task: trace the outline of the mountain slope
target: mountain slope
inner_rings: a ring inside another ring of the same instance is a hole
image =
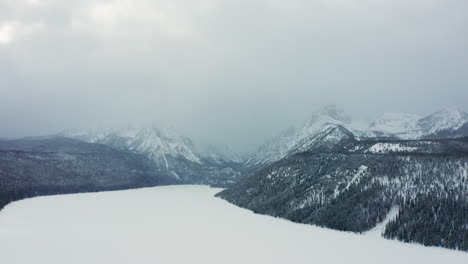
[[[352,142],[356,140],[354,134],[350,131],[341,125],[329,123],[326,123],[318,129],[314,131],[309,133],[305,133],[307,136],[302,137],[302,131],[297,135],[301,135],[296,139],[298,139],[295,143],[290,150],[290,154],[293,154],[308,151],[331,151],[337,147],[341,144],[345,142]]]
[[[237,184],[221,192],[219,196],[239,206],[247,208],[259,213],[282,217],[298,222],[318,225],[340,230],[360,232],[369,230],[385,219],[391,208],[396,207],[400,208],[400,213],[411,225],[402,224],[399,219],[389,224],[389,231],[384,234],[388,237],[394,237],[407,241],[415,241],[428,245],[435,245],[468,250],[468,230],[465,226],[468,222],[468,196],[468,140],[411,141],[377,141],[355,142],[340,144],[341,148],[331,152],[314,151],[301,153],[285,158],[266,167],[251,177],[242,180]],[[433,208],[426,201],[441,205],[450,204],[453,208],[448,212],[424,218],[418,217],[419,209],[429,213]],[[429,239],[424,233],[437,234]],[[434,231],[444,227],[444,232]],[[453,225],[446,225],[448,220]]]
[[[295,128],[291,127],[281,132],[277,137],[276,137],[265,142],[244,164],[249,167],[258,166],[270,163],[281,159],[288,155],[290,149],[289,142],[293,139],[295,132]]]
[[[451,107],[437,112],[433,114],[419,120],[417,124],[421,129],[424,133],[424,137],[455,137],[468,136],[468,134],[464,134],[463,128],[468,126],[468,114],[467,114],[459,109]]]
[[[332,150],[335,145],[344,141],[352,141],[356,139],[351,131],[347,128],[351,120],[343,111],[334,106],[328,106],[323,109],[313,114],[311,118],[298,130],[288,129],[276,138],[267,142],[259,148],[259,150],[246,162],[245,166],[263,166],[279,160],[288,156],[298,153],[317,149],[326,150],[324,149]]]
[[[409,131],[414,131],[419,128],[417,123],[420,117],[416,115],[400,113],[386,113],[381,116],[371,123],[367,129],[370,133],[374,132],[376,136],[395,135],[407,133]]]
[[[244,163],[244,159],[239,155],[233,152],[230,148],[226,146],[218,147],[211,145],[205,145],[197,148],[197,152],[200,155],[201,159],[209,163],[222,165],[225,164],[231,164],[238,165]]]
[[[0,208],[11,201],[39,195],[97,191],[134,188],[171,184],[177,183],[174,179],[157,168],[152,161],[141,155],[116,150],[103,145],[87,143],[72,139],[57,137],[36,138],[8,141],[0,141]]]
[[[212,148],[206,151],[199,151],[193,142],[187,137],[181,135],[173,129],[166,128],[161,129],[153,125],[148,127],[140,127],[130,126],[123,128],[94,131],[66,132],[61,134],[66,136],[76,138],[90,142],[102,144],[118,149],[134,153],[143,155],[154,161],[159,169],[172,177],[180,183],[201,184],[207,184],[217,186],[222,186],[234,182],[241,174],[241,166],[242,160],[238,159],[234,154],[222,151]]]
[[[365,137],[369,138],[374,137],[380,137],[406,139],[440,138],[447,138],[464,137],[468,136],[468,114],[467,114],[459,109],[453,107],[447,108],[422,118],[415,115],[403,114],[385,114],[373,122],[364,133]]]

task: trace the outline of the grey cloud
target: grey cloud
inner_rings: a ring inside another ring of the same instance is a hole
[[[0,25],[15,22],[25,26],[37,23],[45,25],[40,31],[17,36],[9,45],[0,45],[0,121],[2,125],[0,136],[20,136],[52,133],[67,128],[92,126],[96,124],[156,121],[170,125],[199,140],[219,144],[225,143],[240,151],[252,150],[266,138],[274,135],[291,124],[296,125],[308,118],[313,110],[329,103],[337,103],[355,117],[370,118],[387,111],[393,111],[426,114],[449,105],[458,106],[465,110],[468,96],[468,29],[467,2],[453,0],[403,1],[353,0],[289,1],[258,0],[252,1],[207,0],[199,1],[177,0],[169,1],[129,0],[86,1],[42,0],[40,5],[29,7],[19,1],[0,1]],[[100,5],[101,9],[93,19],[92,9]]]

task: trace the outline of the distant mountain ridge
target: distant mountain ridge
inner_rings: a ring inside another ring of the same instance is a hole
[[[235,154],[227,148],[221,149],[210,146],[196,146],[191,139],[178,133],[174,128],[161,128],[155,125],[150,126],[130,126],[114,129],[63,132],[61,135],[86,141],[86,142],[97,143],[109,146],[118,149],[144,155],[154,161],[161,170],[172,176],[180,183],[184,183],[207,184],[219,186],[230,182],[234,182],[241,174],[243,159]]]
[[[260,166],[268,164],[297,153],[307,151],[314,148],[332,149],[334,144],[347,140],[354,140],[354,135],[346,127],[351,123],[351,118],[345,115],[344,112],[335,106],[328,106],[323,109],[313,114],[309,120],[303,127],[298,130],[288,130],[288,133],[279,136],[274,140],[270,140],[259,148],[258,152],[253,155],[246,163],[247,166]]]
[[[459,109],[454,107],[450,107],[436,112],[421,119],[419,116],[406,114],[385,114],[372,123],[367,130],[364,137],[392,137],[402,139],[444,138],[451,138],[468,136],[468,114]]]
[[[267,165],[286,157],[297,153],[322,149],[333,149],[333,145],[345,141],[373,139],[395,139],[411,140],[468,137],[468,114],[458,109],[453,107],[442,110],[423,118],[416,115],[399,113],[388,113],[384,114],[371,123],[366,130],[356,129],[351,122],[351,118],[344,113],[344,111],[335,106],[328,106],[323,109],[318,111],[298,130],[289,130],[287,134],[280,135],[274,139],[268,141],[259,148],[245,163],[246,166],[262,166]]]
[[[385,226],[384,236],[410,242],[418,242],[425,245],[440,246],[468,251],[468,195],[468,138],[463,139],[417,140],[366,140],[338,143],[333,150],[316,149],[292,155],[265,166],[253,175],[245,178],[221,192],[218,196],[234,204],[251,210],[257,213],[266,214],[289,219],[296,222],[318,225],[340,230],[358,232],[365,232],[373,228],[387,217],[392,208],[397,208],[398,214],[395,219]]]
[[[417,121],[422,118],[417,115],[401,113],[385,113],[372,122],[367,129],[369,131],[374,131],[386,134],[398,134],[405,133],[409,131],[417,130]]]
[[[405,241],[415,241],[425,244],[468,250],[468,195],[468,115],[459,109],[449,108],[424,117],[407,114],[385,114],[370,124],[368,129],[356,129],[350,117],[334,105],[316,112],[300,129],[290,128],[260,147],[258,151],[247,159],[238,156],[227,148],[197,145],[189,138],[172,129],[148,126],[65,132],[57,136],[11,140],[0,140],[0,174],[4,174],[0,187],[8,189],[0,199],[0,203],[37,195],[141,187],[165,184],[203,184],[226,188],[219,196],[235,204],[258,212],[286,218],[299,222],[316,224],[347,231],[364,232],[376,226],[392,212],[398,212],[394,219],[385,225],[384,236]]]
[[[9,202],[34,196],[82,192],[102,191],[146,187],[161,185],[176,184],[177,182],[173,177],[158,169],[153,162],[145,156],[118,150],[101,144],[87,143],[79,140],[61,137],[44,137],[40,138],[30,138],[15,140],[0,140],[0,209]]]
[[[251,176],[242,178],[235,184],[220,192],[218,196],[232,203],[259,213],[286,218],[296,222],[314,224],[340,230],[359,232],[366,232],[385,220],[391,212],[398,212],[384,227],[383,236],[409,242],[418,242],[425,245],[440,246],[468,251],[468,154],[468,115],[455,108],[444,109],[423,118],[407,114],[385,114],[370,124],[367,130],[356,130],[342,112],[328,106],[325,110],[318,111],[302,128],[285,133],[263,145],[245,164],[254,170]]]

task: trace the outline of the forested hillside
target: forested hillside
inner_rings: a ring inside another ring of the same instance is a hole
[[[236,185],[219,193],[219,196],[237,205],[253,210],[254,212],[286,218],[296,222],[314,224],[344,231],[364,232],[374,227],[385,218],[391,207],[398,206],[401,214],[389,224],[384,236],[408,241],[414,241],[429,245],[434,245],[467,250],[468,220],[467,211],[468,195],[468,153],[462,146],[466,146],[466,140],[434,141],[435,148],[411,149],[401,141],[395,143],[401,149],[372,152],[367,149],[378,144],[391,144],[388,142],[358,143],[354,146],[345,146],[341,152],[305,152],[284,159],[265,168],[255,175],[241,181]],[[426,146],[433,143],[412,141],[407,144]],[[458,151],[451,151],[453,145],[459,146]]]
[[[112,190],[172,184],[176,183],[175,179],[158,170],[152,161],[143,156],[116,150],[99,144],[90,144],[75,140],[60,138],[51,138],[47,139],[37,139],[11,143],[1,142],[4,150],[0,150],[0,208],[12,201],[35,196],[42,195]]]

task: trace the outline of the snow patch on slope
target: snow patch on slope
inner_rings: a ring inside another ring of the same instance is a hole
[[[364,176],[368,173],[368,167],[364,165],[361,165],[357,170],[357,171],[348,182],[347,182],[345,187],[341,190],[340,191],[340,186],[342,186],[343,182],[339,183],[335,188],[333,197],[336,198],[342,193],[348,190],[349,190],[350,187],[355,184],[359,184],[359,183]]]
[[[367,130],[372,131],[377,131],[385,133],[394,134],[405,133],[409,131],[413,131],[418,129],[417,122],[420,118],[418,115],[409,114],[401,113],[385,113],[372,123],[370,125]]]
[[[295,128],[290,127],[275,138],[269,140],[259,148],[255,154],[248,159],[245,163],[246,166],[255,166],[270,163],[281,159],[287,156],[290,146],[289,142],[294,136],[295,132]]]
[[[330,143],[330,144],[338,142],[349,135],[344,135],[343,131],[334,129],[338,126],[345,128],[350,126],[351,118],[345,115],[343,111],[335,106],[326,106],[325,108],[313,114],[311,117],[300,130],[289,129],[274,139],[267,142],[259,148],[259,150],[245,163],[247,166],[267,164],[277,161],[291,154],[309,150],[312,147],[316,144]],[[319,137],[322,133],[323,137]]]
[[[235,153],[227,146],[216,147],[212,145],[205,145],[197,147],[197,151],[203,158],[219,164],[227,163],[236,163],[240,164],[244,162],[245,160],[239,155]]]
[[[341,121],[331,118],[333,117],[321,115],[317,115],[306,123],[306,125],[300,130],[296,134],[292,139],[292,140],[288,142],[288,146],[292,149],[293,148],[299,148],[312,137],[320,132],[325,130],[329,128],[334,125],[339,125],[343,126],[346,124]],[[330,138],[328,139],[332,140],[335,138]]]
[[[376,143],[376,144],[369,148],[366,152],[368,152],[376,154],[381,154],[399,152],[410,152],[415,151],[418,149],[415,147],[411,147],[402,145],[399,143]]]
[[[393,206],[388,213],[385,218],[382,222],[378,224],[372,229],[365,233],[365,235],[370,236],[376,236],[381,237],[382,235],[385,231],[385,229],[389,222],[393,220],[398,216],[399,212],[399,207],[397,206]]]
[[[373,122],[363,134],[367,137],[396,137],[402,139],[420,139],[424,137],[437,137],[441,133],[453,132],[456,131],[468,123],[468,114],[457,108],[453,107],[449,107],[420,119],[417,115],[397,113],[388,113],[383,115]]]
[[[171,165],[168,163],[168,159],[181,159],[201,165],[204,164],[207,158],[217,163],[223,163],[227,162],[236,163],[242,163],[243,161],[240,157],[227,148],[219,149],[214,147],[201,149],[200,147],[196,147],[194,143],[187,137],[183,136],[172,127],[159,127],[155,125],[147,126],[140,126],[128,125],[130,126],[110,129],[101,129],[65,132],[60,135],[79,139],[91,143],[98,143],[146,155],[155,161],[161,166],[169,169]]]
[[[352,184],[358,184],[363,176],[367,173],[368,167],[364,165],[361,165],[358,169],[358,170],[353,177],[348,183],[346,187],[345,186],[345,190],[348,190]]]
[[[425,133],[429,135],[434,134],[445,131],[453,131],[458,129],[468,122],[468,115],[459,109],[454,107],[450,107],[437,112],[418,121],[418,125]]]

